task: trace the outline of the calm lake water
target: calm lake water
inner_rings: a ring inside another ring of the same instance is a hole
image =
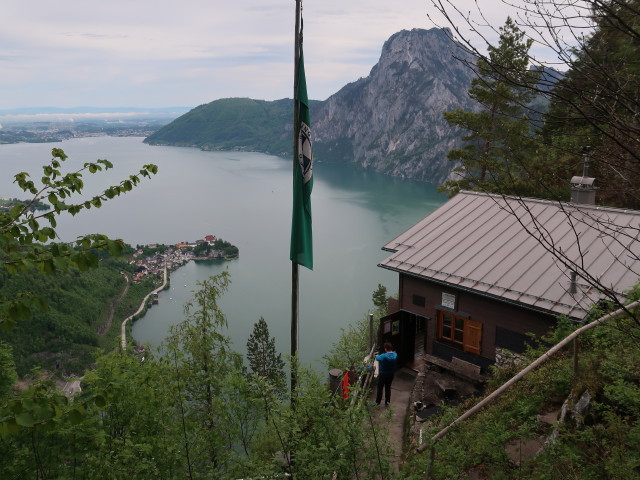
[[[70,240],[82,234],[100,232],[134,245],[156,243],[172,244],[199,239],[210,233],[239,246],[240,258],[231,261],[192,262],[172,273],[170,290],[160,293],[159,303],[134,325],[133,334],[137,342],[157,345],[167,334],[169,326],[183,319],[183,305],[191,296],[198,282],[227,269],[231,276],[231,288],[220,301],[229,323],[228,334],[238,351],[244,353],[247,339],[260,315],[265,318],[281,352],[288,355],[290,347],[290,276],[289,245],[291,214],[291,160],[257,153],[223,152],[203,152],[196,149],[144,145],[141,138],[88,137],[51,144],[0,145],[0,197],[26,197],[12,182],[14,173],[27,170],[36,179],[41,176],[40,167],[50,161],[52,148],[63,148],[69,157],[67,165],[77,168],[87,161],[105,158],[114,163],[115,168],[97,175],[87,175],[85,195],[89,196],[137,171],[142,164],[153,163],[159,166],[158,174],[127,194],[108,202],[100,209],[60,218],[58,231],[63,240]],[[397,275],[376,266],[385,256],[382,246],[443,203],[447,198],[436,192],[435,186],[359,171],[344,165],[315,163],[312,201],[314,240],[314,271],[300,267],[299,351],[303,362],[317,364],[344,327],[365,315],[372,306],[370,296],[380,282],[391,293],[397,292]]]

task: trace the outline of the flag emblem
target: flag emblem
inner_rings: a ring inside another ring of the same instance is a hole
[[[298,160],[304,183],[308,183],[312,176],[312,150],[311,131],[309,126],[306,123],[302,122],[301,123],[298,139]]]

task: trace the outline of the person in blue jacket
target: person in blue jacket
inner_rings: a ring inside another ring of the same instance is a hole
[[[390,403],[391,391],[391,386],[394,376],[396,365],[397,353],[393,349],[393,345],[389,342],[385,342],[383,347],[385,351],[375,357],[379,364],[379,369],[377,389],[376,400],[376,406],[381,404],[383,388],[385,392],[385,404],[387,407]]]

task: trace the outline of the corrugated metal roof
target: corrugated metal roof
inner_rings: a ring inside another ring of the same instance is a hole
[[[590,275],[622,297],[640,278],[640,212],[534,199],[526,199],[473,192],[461,192],[445,204],[383,247],[393,253],[379,265],[395,271],[431,279],[535,308],[568,315],[575,318],[583,318],[592,304],[603,296],[584,279]],[[578,271],[578,290],[576,294],[569,293],[571,268],[562,263],[564,259],[582,266],[583,272]],[[550,254],[550,250],[557,251],[559,255]]]

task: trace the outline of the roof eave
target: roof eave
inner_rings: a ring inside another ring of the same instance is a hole
[[[551,316],[556,317],[562,314],[554,311],[530,305],[524,303],[476,290],[429,277],[425,277],[417,274],[412,273],[383,264],[378,264],[377,266],[397,273],[402,274],[454,289],[464,291],[483,297],[503,303],[509,304],[521,308]],[[579,322],[584,322],[584,315],[582,318],[574,316],[566,315],[570,318]]]

